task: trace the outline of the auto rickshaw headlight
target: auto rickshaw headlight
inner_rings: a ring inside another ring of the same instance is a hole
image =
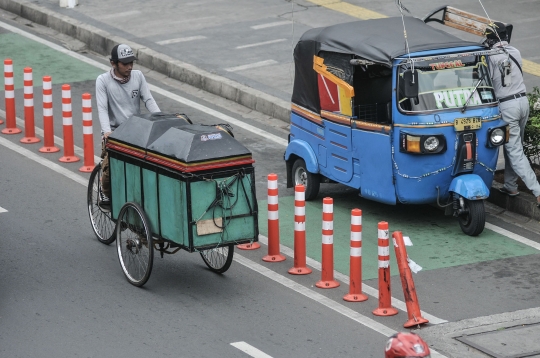
[[[429,136],[424,142],[424,148],[429,152],[434,152],[438,149],[439,145],[439,140],[434,136]]]
[[[492,128],[488,130],[488,135],[489,139],[488,146],[493,147],[499,146],[505,143],[508,139],[507,126],[503,127]]]

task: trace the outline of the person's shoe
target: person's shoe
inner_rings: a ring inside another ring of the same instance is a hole
[[[518,196],[520,194],[519,191],[512,192],[505,188],[506,187],[503,187],[499,188],[499,190],[500,192],[509,196],[512,197]]]
[[[109,211],[111,202],[110,203],[110,198],[107,196],[101,191],[99,192],[99,196],[98,205],[104,210]]]

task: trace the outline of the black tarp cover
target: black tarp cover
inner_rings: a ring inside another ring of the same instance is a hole
[[[212,126],[197,124],[189,124],[185,120],[178,118],[176,114],[169,114],[159,113],[153,114],[134,115],[124,122],[111,134],[109,138],[140,149],[147,153],[151,152],[187,163],[203,162],[217,159],[251,155],[250,151],[225,131]]]
[[[294,50],[295,70],[295,78],[292,99],[293,103],[318,113],[320,112],[320,107],[318,93],[317,74],[313,69],[313,56],[318,55],[322,51],[341,53],[348,56],[353,55],[388,67],[392,67],[392,60],[407,53],[403,31],[403,24],[401,16],[381,19],[363,20],[312,29],[303,34]],[[477,42],[466,41],[426,24],[420,19],[412,17],[404,17],[410,53],[414,52],[468,46],[479,46]]]

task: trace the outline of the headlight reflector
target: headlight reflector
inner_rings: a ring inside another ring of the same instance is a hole
[[[432,152],[436,151],[438,149],[439,145],[439,140],[434,136],[429,136],[424,142],[424,147],[427,151]]]

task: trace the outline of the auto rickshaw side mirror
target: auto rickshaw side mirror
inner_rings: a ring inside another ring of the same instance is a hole
[[[418,71],[414,71],[410,69],[403,71],[402,92],[405,97],[410,98],[417,98],[419,93],[418,76]]]

